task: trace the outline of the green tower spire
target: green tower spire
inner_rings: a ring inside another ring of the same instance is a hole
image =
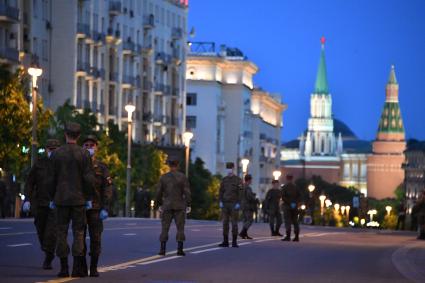
[[[315,84],[315,88],[314,93],[321,94],[329,94],[328,84],[327,79],[327,71],[325,57],[325,53],[324,49],[325,39],[326,38],[322,37],[321,40],[322,45],[320,61]]]
[[[395,73],[395,69],[394,65],[391,65],[391,69],[389,77],[388,84],[398,84],[397,81]]]

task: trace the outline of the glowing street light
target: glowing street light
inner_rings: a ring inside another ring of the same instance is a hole
[[[306,209],[306,205],[302,204],[304,205],[301,205],[300,209],[301,207],[301,210],[305,210]]]
[[[320,195],[319,198],[321,206],[321,215],[323,215],[325,202],[326,198],[326,196],[324,195]]]
[[[350,216],[349,211],[350,213],[350,208],[352,207],[348,206],[345,207],[348,218]]]
[[[335,211],[338,212],[340,208],[340,205],[337,203],[335,203],[334,206]]]
[[[186,149],[185,156],[185,171],[186,177],[188,177],[189,163],[190,146],[190,142],[193,137],[193,133],[188,131],[185,131],[182,136],[184,144]]]
[[[326,199],[325,204],[328,209],[330,206],[332,206],[332,201],[328,199]]]
[[[274,180],[279,180],[279,179],[281,175],[281,171],[280,170],[277,170],[273,171]]]
[[[32,132],[31,155],[31,167],[35,164],[37,156],[37,151],[36,153],[38,141],[37,140],[37,131],[36,133],[37,125],[37,81],[38,77],[42,75],[43,71],[38,65],[34,64],[33,63],[29,69],[28,68],[28,73],[32,78],[32,112]]]
[[[341,206],[341,214],[344,215],[345,215],[346,206]]]
[[[314,189],[315,191],[315,186],[312,184],[311,183],[308,187],[309,192],[312,193],[313,193]]]
[[[127,170],[126,175],[127,173],[126,195],[125,208],[125,212],[127,217],[130,217],[131,212],[130,209],[130,205],[131,183],[131,152],[132,130],[132,114],[135,110],[136,108],[133,104],[128,104],[124,107],[128,114],[128,131],[127,158]]]
[[[370,222],[373,222],[373,217],[376,213],[377,215],[377,210],[376,209],[370,210],[366,213],[370,215]]]
[[[242,170],[243,176],[243,177],[247,174],[248,168],[249,163],[250,163],[249,159],[245,158],[241,159]]]
[[[385,208],[387,212],[388,217],[389,216],[391,212],[392,208],[391,206],[386,206]]]

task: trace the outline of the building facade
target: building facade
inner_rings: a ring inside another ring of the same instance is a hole
[[[407,145],[407,148],[404,153],[405,157],[405,161],[403,165],[404,172],[404,176],[405,176],[403,185],[405,193],[406,205],[409,215],[418,198],[425,189],[425,142],[421,142],[412,142]]]
[[[199,157],[205,162],[205,166],[214,174],[220,174],[225,175],[225,162],[233,162],[238,165],[238,172],[242,173],[240,162],[244,157],[250,161],[247,172],[253,175],[253,187],[259,197],[262,198],[272,179],[272,174],[279,164],[280,142],[280,133],[282,125],[282,115],[287,106],[281,103],[280,97],[254,87],[253,77],[258,71],[257,66],[246,58],[240,50],[223,46],[218,54],[213,43],[192,43],[192,52],[188,55],[187,68],[187,106],[186,127],[194,133],[192,141],[192,159]]]
[[[46,106],[55,109],[67,100],[79,109],[88,108],[96,114],[100,123],[105,124],[110,119],[122,127],[126,127],[127,117],[124,107],[128,102],[136,105],[133,137],[136,142],[155,142],[161,145],[181,145],[181,135],[184,130],[185,96],[185,67],[188,0],[124,0],[120,1],[106,0],[83,1],[79,0],[62,1],[42,0],[11,0],[0,2],[0,35],[3,39],[0,45],[0,60],[19,66],[27,67],[32,62],[36,61],[44,71],[39,84],[39,92],[43,98]]]
[[[398,94],[399,86],[396,79],[394,66],[392,65],[388,82],[386,88],[386,99],[380,121],[376,140],[373,143],[373,154],[367,157],[367,172],[368,196],[378,199],[389,198],[394,197],[394,192],[399,185],[401,185],[404,179],[404,173],[402,166],[404,159],[404,151],[406,147],[404,129],[399,104]]]

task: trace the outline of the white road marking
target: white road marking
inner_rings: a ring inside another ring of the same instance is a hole
[[[167,257],[159,259],[146,262],[142,262],[137,264],[138,265],[147,265],[159,262],[171,260],[179,258],[182,258],[179,256],[173,256],[171,257]]]
[[[243,242],[238,244],[240,246],[248,245],[252,243],[250,242]]]
[[[133,226],[137,225],[137,223],[127,223],[124,225]]]
[[[7,230],[12,229],[12,227],[0,227],[0,230]]]
[[[418,241],[418,242],[411,243],[402,247],[398,248],[392,255],[391,259],[393,264],[402,275],[406,278],[414,282],[425,282],[425,271],[419,263],[415,264],[415,259],[412,260],[412,256],[407,255],[413,251],[411,250],[416,250],[416,251],[420,249],[425,250],[425,244]]]
[[[17,247],[26,246],[30,246],[33,244],[29,243],[24,243],[20,244],[6,245],[9,247]]]
[[[123,236],[134,236],[138,234],[135,233],[125,233],[127,234],[123,234]]]
[[[196,232],[200,232],[202,230],[198,229],[191,229],[191,231]]]
[[[222,247],[217,247],[213,248],[207,249],[196,251],[190,253],[192,254],[198,254],[206,252],[218,250],[223,249]]]
[[[280,240],[280,238],[270,238],[268,239],[257,240],[253,242],[258,243],[269,241],[276,240]]]

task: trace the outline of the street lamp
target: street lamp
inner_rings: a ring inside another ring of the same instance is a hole
[[[392,208],[391,206],[386,206],[385,208],[387,212],[388,217],[389,216],[391,212]]]
[[[377,210],[373,209],[374,210],[370,210],[366,213],[370,215],[370,222],[374,221],[373,220],[373,215],[377,214]]]
[[[337,203],[335,203],[334,206],[335,212],[339,213],[338,212],[340,208],[340,205]]]
[[[323,216],[324,209],[325,199],[326,201],[326,196],[324,195],[320,195],[319,198],[321,205],[321,215]]]
[[[37,154],[37,131],[36,133],[37,127],[37,78],[42,75],[42,69],[35,64],[31,64],[33,65],[28,69],[28,74],[31,75],[32,79],[32,123],[33,121],[32,129],[32,133],[31,154],[31,166],[35,165]]]
[[[131,175],[131,149],[132,127],[132,114],[135,110],[135,106],[131,104],[128,104],[124,107],[128,114],[128,133],[127,164],[127,176],[126,193],[125,212],[127,217],[130,217],[130,207]]]
[[[244,158],[241,160],[242,168],[243,178],[244,178],[247,172],[248,166],[250,161],[248,160],[250,159]]]
[[[346,206],[341,206],[341,213],[343,217],[345,214]]]
[[[190,144],[190,141],[193,137],[193,133],[187,131],[183,133],[183,141],[186,149],[185,154],[185,171],[186,177],[188,177],[189,165]]]
[[[281,175],[281,171],[280,170],[277,170],[273,171],[274,180],[279,180],[279,179]]]
[[[347,205],[348,206],[345,206],[346,213],[348,218],[349,218],[350,214],[349,215],[350,209],[351,207]]]
[[[310,193],[311,195],[315,189],[315,186],[312,184],[311,183],[308,187],[308,189]]]

